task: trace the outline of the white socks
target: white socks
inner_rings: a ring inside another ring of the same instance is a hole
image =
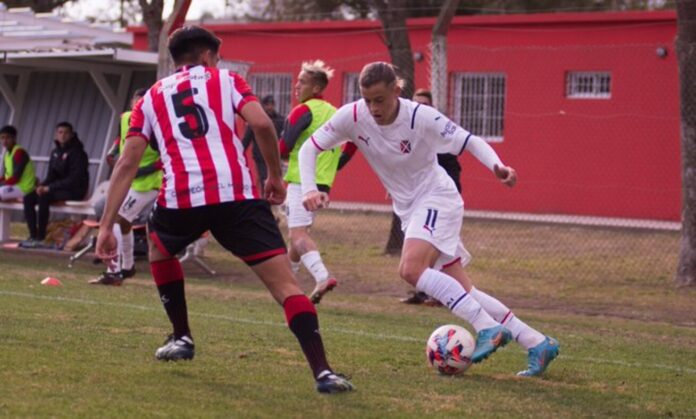
[[[132,230],[130,230],[129,233],[121,235],[123,236],[122,242],[121,265],[122,269],[132,269],[134,265],[134,235]]]
[[[461,284],[453,278],[439,271],[429,268],[423,272],[416,285],[416,289],[425,293],[435,298],[439,301],[444,304],[457,316],[465,320],[471,324],[477,332],[483,329],[494,327],[499,325],[473,297],[467,293]]]
[[[325,281],[329,279],[329,273],[322,261],[319,251],[311,251],[301,255],[300,259],[302,264],[304,265],[314,278],[317,283]]]
[[[114,224],[112,230],[117,242],[117,255],[115,260],[111,262],[107,263],[107,272],[116,273],[120,272],[121,268],[120,264],[123,247],[123,239],[120,224]]]
[[[502,324],[510,331],[517,342],[526,349],[531,349],[544,341],[545,336],[517,318],[509,308],[493,297],[473,287],[470,294],[494,319]]]

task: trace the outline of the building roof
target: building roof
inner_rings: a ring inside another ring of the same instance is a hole
[[[16,51],[21,50],[30,51],[41,50],[45,51],[58,48],[69,48],[67,49],[105,46],[103,45],[130,47],[133,41],[132,34],[124,31],[116,31],[109,27],[64,19],[54,14],[42,13],[34,13],[28,8],[19,8],[5,9],[0,3],[0,51]]]
[[[510,14],[467,15],[455,16],[452,22],[453,27],[460,26],[467,27],[490,26],[549,25],[567,25],[591,23],[601,25],[659,23],[663,22],[676,23],[676,10],[658,10],[656,11],[627,11],[577,12]],[[264,33],[342,31],[350,32],[357,31],[371,31],[382,28],[380,21],[373,19],[298,21],[266,22],[235,22],[224,20],[208,20],[202,25],[217,32],[257,32]],[[435,17],[409,18],[406,24],[412,29],[432,29],[436,21]],[[146,28],[141,25],[128,27],[129,32],[142,33],[146,32]]]

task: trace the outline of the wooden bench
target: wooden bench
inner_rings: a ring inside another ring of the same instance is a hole
[[[88,200],[80,201],[67,201],[57,202],[50,205],[50,214],[63,214],[92,216],[96,215],[94,209],[94,204],[105,195],[108,189],[109,181],[104,181],[97,185]],[[24,211],[23,201],[22,199],[7,201],[0,201],[0,242],[5,242],[9,240],[10,236],[10,222],[13,211]]]
[[[91,201],[69,201],[53,203],[50,207],[50,214],[61,214],[95,216],[94,208]],[[13,200],[9,201],[0,202],[0,242],[4,242],[10,240],[10,223],[13,211],[24,211],[23,201]]]

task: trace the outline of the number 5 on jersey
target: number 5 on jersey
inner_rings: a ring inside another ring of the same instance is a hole
[[[185,119],[178,125],[182,135],[186,138],[191,140],[205,136],[209,129],[209,123],[206,116],[205,111],[202,106],[194,102],[194,97],[198,92],[198,88],[190,88],[173,94],[172,99],[176,116]]]

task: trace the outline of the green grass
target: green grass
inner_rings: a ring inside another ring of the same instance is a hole
[[[696,296],[692,291],[675,291],[668,287],[652,294],[645,291],[655,279],[638,277],[635,281],[604,284],[600,296],[576,283],[555,285],[563,294],[559,301],[547,300],[548,292],[536,293],[535,288],[548,280],[521,277],[516,287],[500,285],[504,279],[482,264],[472,267],[475,274],[514,301],[518,316],[561,341],[562,354],[542,379],[520,379],[513,374],[524,367],[526,353],[513,344],[460,377],[440,377],[425,364],[424,341],[436,326],[456,321],[445,309],[401,305],[395,297],[405,289],[395,277],[396,260],[380,256],[378,252],[350,253],[353,243],[325,245],[328,260],[349,279],[319,307],[322,332],[333,367],[352,376],[357,392],[329,397],[316,394],[310,374],[295,339],[285,325],[282,311],[243,265],[226,257],[216,245],[210,248],[211,263],[226,274],[219,280],[191,275],[187,285],[191,323],[198,349],[194,362],[157,363],[152,354],[170,328],[153,286],[144,273],[119,288],[90,286],[85,283],[97,270],[82,262],[72,271],[64,268],[66,260],[23,253],[0,252],[0,360],[0,416],[63,417],[395,417],[644,417],[663,416],[694,417],[693,390],[696,386],[696,328],[677,323],[665,307],[676,299],[676,314],[684,309],[693,321],[695,310],[681,307]],[[581,310],[587,304],[601,310],[610,298],[610,292],[623,306],[616,316]],[[64,287],[45,287],[38,284],[48,274],[62,279]],[[650,309],[656,304],[658,320],[647,320],[644,314],[624,315]],[[336,252],[347,258],[363,259],[362,265],[341,264]],[[635,298],[621,294],[629,287],[639,289]]]

